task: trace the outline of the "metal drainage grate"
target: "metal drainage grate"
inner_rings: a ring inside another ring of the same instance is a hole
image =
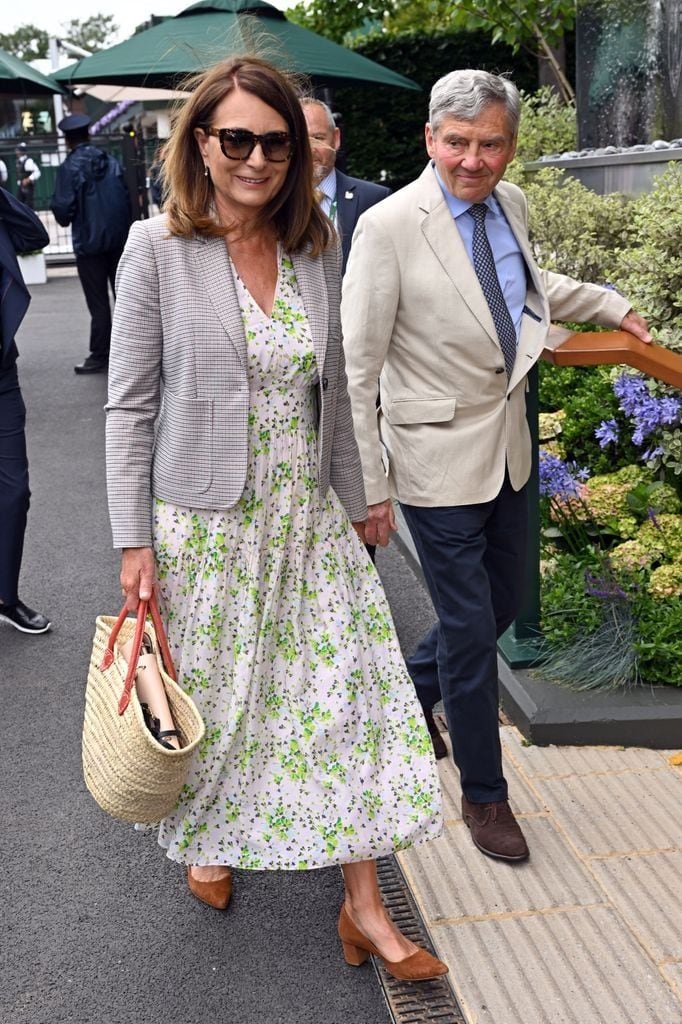
[[[398,980],[389,975],[379,958],[372,959],[390,1011],[396,1024],[422,1024],[429,1021],[438,1024],[467,1024],[463,1014],[446,977],[422,982],[406,982]],[[381,858],[377,864],[378,877],[384,903],[395,923],[410,940],[434,953],[434,948],[398,863],[394,857]]]

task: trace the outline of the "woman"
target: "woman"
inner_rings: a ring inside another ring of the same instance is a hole
[[[341,864],[347,891],[338,926],[347,962],[359,964],[376,952],[398,978],[429,978],[447,972],[446,966],[405,938],[385,914],[377,883],[374,859],[440,831],[440,797],[429,738],[397,645],[385,597],[361,541],[366,502],[346,386],[339,315],[339,255],[330,225],[314,201],[306,123],[294,88],[282,74],[256,58],[227,61],[202,76],[179,114],[164,160],[168,195],[163,216],[134,224],[121,262],[110,364],[107,440],[109,498],[115,545],[123,548],[121,582],[131,612],[157,580],[180,680],[198,703],[207,731],[176,811],[162,822],[158,839],[170,858],[187,866],[189,889],[210,905],[225,908],[231,893],[230,867],[304,869]]]

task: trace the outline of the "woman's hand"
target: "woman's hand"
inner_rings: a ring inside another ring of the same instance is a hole
[[[150,547],[123,548],[120,580],[128,611],[136,614],[139,600],[150,600],[155,582],[155,561],[153,551]]]
[[[366,543],[365,538],[365,521],[356,521],[352,522],[352,526],[358,534],[363,544]]]

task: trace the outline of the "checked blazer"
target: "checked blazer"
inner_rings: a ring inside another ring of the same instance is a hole
[[[164,215],[133,224],[119,267],[109,367],[109,395],[107,405],[107,480],[114,547],[151,546],[152,497],[157,497],[185,507],[216,509],[232,507],[242,495],[247,471],[249,392],[246,339],[225,241],[220,238],[170,236]],[[318,370],[319,446],[318,478],[321,495],[332,486],[352,521],[365,520],[366,510],[362,473],[347,390],[340,322],[340,251],[332,249],[313,260],[307,253],[290,254],[311,330]]]

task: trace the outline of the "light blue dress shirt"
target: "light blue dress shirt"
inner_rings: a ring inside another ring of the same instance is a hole
[[[485,226],[495,262],[500,285],[514,325],[518,342],[527,289],[525,263],[518,244],[500,205],[492,194],[484,201],[490,211],[485,220]],[[472,246],[474,227],[474,219],[467,212],[472,204],[468,201],[459,199],[450,193],[434,165],[435,174],[473,266]]]

